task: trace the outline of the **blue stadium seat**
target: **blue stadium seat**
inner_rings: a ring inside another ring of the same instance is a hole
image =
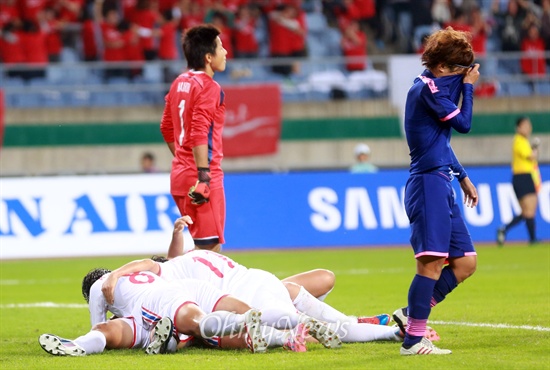
[[[328,27],[326,19],[323,14],[318,12],[312,13],[306,13],[306,21],[308,32],[308,34],[322,34],[326,31]]]
[[[78,55],[78,53],[75,49],[68,47],[64,47],[61,51],[60,57],[60,61],[63,63],[74,63],[80,61],[80,59]]]
[[[95,106],[116,106],[120,104],[120,94],[116,92],[106,91],[100,92],[92,92],[91,97],[90,103]]]
[[[307,45],[309,54],[309,56],[314,58],[317,57],[322,57],[328,55],[328,46],[323,40],[312,34],[308,34],[306,40]]]
[[[89,106],[91,102],[91,98],[92,94],[87,90],[81,89],[83,90],[79,89],[69,93],[68,92],[66,99],[68,107],[69,106],[79,107],[84,106]]]
[[[127,106],[141,105],[145,103],[146,101],[146,96],[141,92],[136,92],[129,91],[125,92],[122,92],[120,95],[121,100],[121,104]]]
[[[44,107],[61,107],[67,104],[67,98],[64,96],[68,95],[58,90],[50,89],[45,89],[41,91],[42,95],[42,99]]]
[[[536,82],[534,87],[535,91],[536,94],[541,95],[547,96],[550,95],[550,81],[546,82]]]
[[[528,83],[520,82],[503,82],[501,85],[504,94],[508,96],[530,96],[534,94],[532,87]]]
[[[161,65],[154,63],[146,63],[143,68],[143,79],[146,81],[156,83],[162,83],[163,79],[163,69]]]
[[[20,94],[14,95],[15,98],[13,102],[16,108],[37,108],[43,105],[42,97],[41,93],[31,92],[30,93]]]
[[[2,85],[5,87],[20,87],[25,85],[25,83],[23,79],[18,77],[12,77],[8,78],[4,78],[2,81]]]

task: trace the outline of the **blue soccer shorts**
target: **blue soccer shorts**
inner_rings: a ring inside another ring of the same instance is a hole
[[[415,253],[415,258],[426,255],[448,258],[454,258],[477,254],[456,200],[449,175],[440,171],[434,171],[428,173],[411,175],[407,182],[405,192],[405,209],[410,222],[411,232],[410,241]]]

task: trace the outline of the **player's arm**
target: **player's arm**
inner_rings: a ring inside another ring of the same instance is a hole
[[[165,105],[161,121],[160,128],[163,138],[172,154],[175,155],[175,143],[173,123],[171,114],[169,94],[165,98]]]
[[[175,223],[171,242],[168,250],[167,257],[169,259],[175,258],[184,254],[184,250],[183,229],[190,224],[194,223],[193,222],[190,216],[186,215],[177,219]]]
[[[142,260],[137,260],[130,262],[119,268],[111,272],[107,279],[103,283],[101,290],[106,300],[109,304],[113,304],[114,300],[114,292],[118,279],[122,276],[136,272],[143,271],[149,271],[158,274],[160,271],[160,267],[157,262],[150,259],[144,259]]]
[[[210,190],[210,176],[208,138],[214,118],[214,114],[218,98],[214,94],[217,90],[215,88],[206,89],[196,96],[194,103],[190,134],[194,159],[197,170],[197,181],[195,185],[191,187],[188,194],[192,199],[192,203],[198,205],[208,202]]]
[[[451,159],[452,157],[451,169],[457,178],[464,193],[464,204],[468,207],[475,207],[478,203],[478,196],[477,191],[475,187],[470,180],[466,172],[463,167],[458,160],[452,148],[451,148]]]
[[[463,82],[464,82],[463,89],[462,104],[458,113],[448,121],[456,131],[460,133],[468,133],[471,128],[473,113],[473,100],[474,88],[473,86],[477,81],[479,77],[479,69],[480,65],[476,63],[473,67],[469,69],[464,75]]]
[[[102,285],[99,280],[98,282],[94,283],[90,289],[90,295],[88,303],[89,312],[90,312],[91,325],[92,327],[102,322],[106,321],[107,309],[107,302],[102,292],[101,287]]]

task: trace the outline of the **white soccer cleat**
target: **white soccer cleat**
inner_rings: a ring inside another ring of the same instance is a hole
[[[398,309],[392,314],[393,319],[395,322],[399,327],[403,333],[405,333],[408,321],[407,307],[402,308]]]
[[[400,354],[404,356],[415,355],[446,355],[452,353],[452,351],[447,349],[441,349],[432,344],[430,340],[426,338],[422,338],[420,342],[407,349],[402,346],[400,349]]]
[[[306,326],[308,330],[308,333],[320,343],[327,349],[340,348],[342,344],[342,342],[338,334],[325,323],[310,317],[306,317],[306,318],[303,322]]]
[[[52,355],[63,356],[86,356],[86,351],[81,347],[72,341],[67,339],[62,338],[51,334],[42,334],[39,338],[39,342],[42,348],[47,352]]]
[[[248,347],[252,353],[261,353],[266,352],[267,348],[267,342],[262,334],[261,327],[261,312],[254,309],[249,309],[245,314],[245,319],[243,324],[243,328],[245,331],[245,340]]]
[[[158,321],[153,331],[153,335],[152,339],[150,343],[146,348],[145,352],[150,355],[158,354],[171,353],[175,352],[174,346],[170,346],[170,351],[168,350],[169,344],[171,340],[175,341],[177,340],[173,337],[174,327],[172,320],[168,317],[165,317]]]

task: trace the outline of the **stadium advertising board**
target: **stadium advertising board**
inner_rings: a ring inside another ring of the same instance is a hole
[[[136,255],[165,254],[170,240],[173,221],[180,215],[169,193],[169,174],[164,174],[66,177],[0,178],[2,191],[0,201],[0,255],[1,259],[98,255]],[[407,170],[384,170],[376,174],[352,174],[345,172],[312,172],[277,174],[226,174],[227,217],[225,250],[267,248],[324,247],[345,247],[379,245],[407,245],[409,236],[408,221],[402,205],[404,187],[408,174]],[[510,220],[519,209],[510,181],[511,175],[508,167],[481,167],[468,170],[478,190],[481,199],[478,208],[463,210],[474,242],[494,242],[498,225]],[[550,240],[550,165],[542,165],[541,169],[543,180],[537,217],[538,237],[546,240]],[[510,231],[509,240],[527,240],[525,227],[521,225]],[[457,181],[454,181],[455,191],[462,197]],[[185,239],[188,247],[193,244],[187,233]]]
[[[282,110],[280,88],[278,84],[263,84],[261,85],[229,86],[223,87],[226,98],[226,117],[223,135],[224,155],[228,157],[234,157],[272,154],[277,152],[281,131]]]

